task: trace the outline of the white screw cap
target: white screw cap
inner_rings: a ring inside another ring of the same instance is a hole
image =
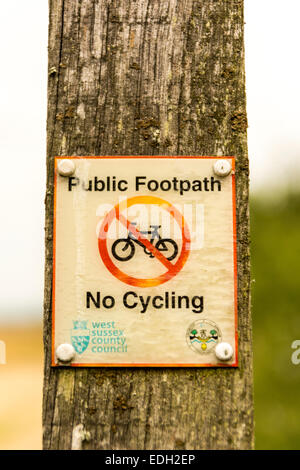
[[[72,361],[74,359],[75,355],[75,351],[74,347],[70,344],[66,343],[63,343],[58,346],[56,350],[56,355],[58,360],[64,363],[68,363]]]
[[[229,160],[221,159],[216,161],[215,161],[213,165],[213,170],[216,175],[222,177],[228,176],[231,172],[232,168],[231,163]]]
[[[232,358],[233,354],[233,350],[232,346],[228,343],[224,342],[220,342],[216,347],[215,350],[216,357],[221,361],[228,361]]]
[[[58,172],[61,176],[71,176],[75,171],[75,164],[73,160],[65,159],[59,161],[57,166]]]

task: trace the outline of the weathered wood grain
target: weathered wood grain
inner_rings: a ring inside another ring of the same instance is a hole
[[[70,449],[73,441],[78,448],[78,428],[82,437],[90,437],[81,444],[85,449],[247,449],[253,446],[252,361],[249,290],[250,284],[249,261],[247,123],[245,89],[243,29],[243,0],[50,0],[49,51],[47,183],[46,200],[46,250],[44,336],[45,340],[44,421],[44,449]],[[238,280],[239,352],[240,367],[236,370],[228,369],[50,369],[51,335],[51,304],[53,201],[53,156],[58,155],[102,155],[106,154],[237,155]]]

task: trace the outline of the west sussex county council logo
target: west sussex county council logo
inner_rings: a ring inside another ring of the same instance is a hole
[[[82,354],[87,348],[89,344],[90,336],[90,331],[87,327],[87,321],[73,321],[73,328],[71,331],[71,341],[73,346],[75,350],[78,354]]]
[[[192,323],[189,327],[186,334],[187,343],[194,352],[201,354],[211,352],[216,346],[221,339],[221,333],[219,327],[213,322],[209,320],[204,319],[202,320],[198,320]]]

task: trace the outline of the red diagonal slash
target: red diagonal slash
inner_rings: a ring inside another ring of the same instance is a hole
[[[120,213],[119,208],[117,208],[116,211],[116,218],[135,236],[153,255],[169,270],[170,270],[174,267],[172,263],[153,245],[151,243],[147,238],[143,237],[139,230],[135,228],[128,219],[121,214]]]

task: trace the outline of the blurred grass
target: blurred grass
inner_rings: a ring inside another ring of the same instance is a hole
[[[254,280],[252,288],[255,396],[256,449],[300,449],[300,405],[299,401],[300,379],[300,366],[293,365],[291,361],[291,343],[296,339],[300,339],[300,288],[299,284],[300,246],[299,242],[300,232],[300,194],[291,194],[278,199],[276,203],[269,199],[255,198],[251,204],[252,276]]]

